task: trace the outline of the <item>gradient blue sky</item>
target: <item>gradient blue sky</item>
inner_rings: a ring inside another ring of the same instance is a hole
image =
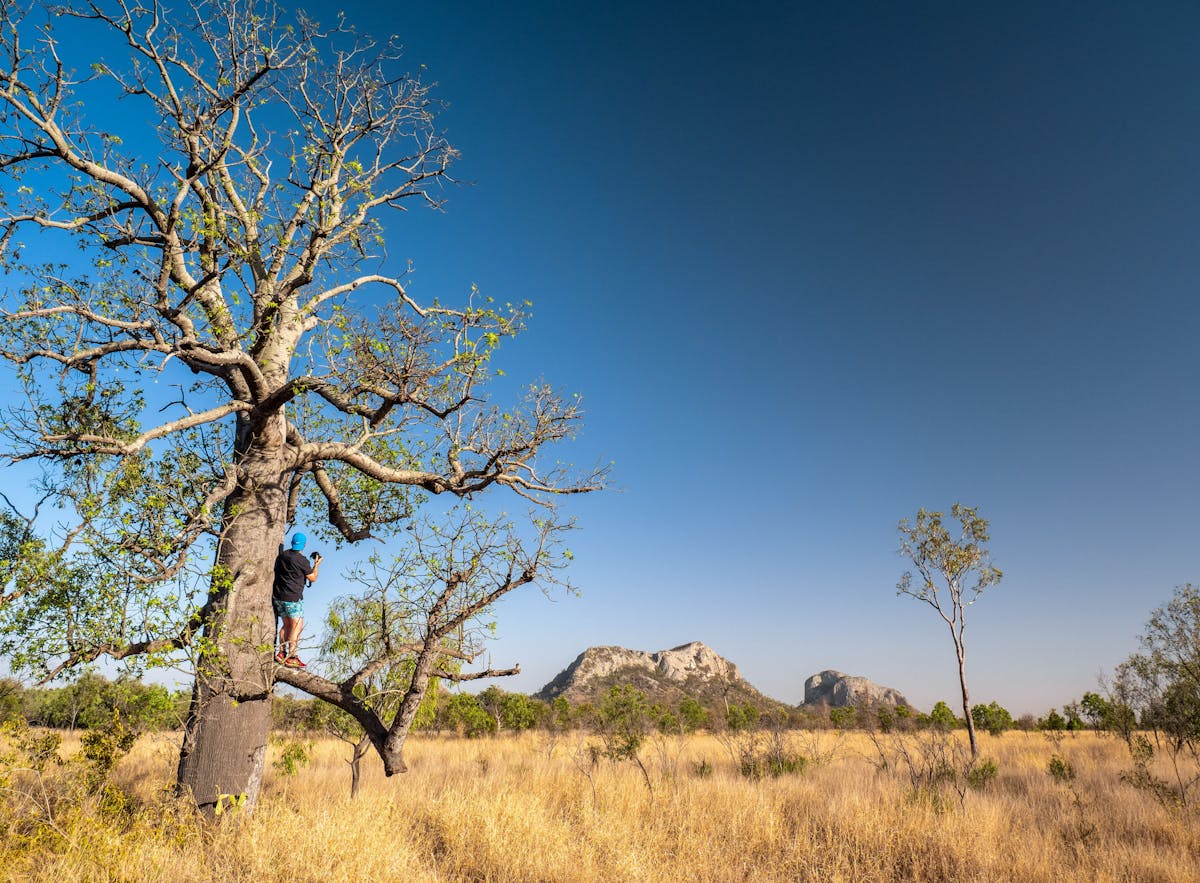
[[[411,67],[423,63],[448,105],[441,122],[463,155],[445,214],[417,211],[391,227],[389,250],[398,265],[411,258],[415,296],[458,300],[472,282],[500,300],[530,297],[536,305],[529,333],[499,357],[511,377],[544,378],[583,396],[590,416],[573,458],[615,460],[614,490],[570,504],[584,528],[573,540],[581,598],[512,597],[501,605],[492,662],[524,666],[504,688],[535,691],[590,644],[653,650],[703,639],[767,694],[796,703],[810,673],[833,667],[897,687],[924,709],[958,689],[950,637],[930,609],[895,594],[899,518],[964,500],[989,517],[1003,582],[970,610],[968,671],[974,699],[1038,713],[1078,696],[1130,651],[1149,611],[1199,574],[1196,345],[1200,322],[1200,10],[1193,4],[876,4],[452,3],[415,7],[356,2],[339,6],[362,31],[402,35]],[[309,597],[318,604],[337,590],[329,567]]]

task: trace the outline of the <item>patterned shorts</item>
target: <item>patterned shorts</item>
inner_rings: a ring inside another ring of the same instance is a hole
[[[303,601],[298,601],[292,602],[273,599],[273,608],[276,616],[282,618],[297,619],[303,617]]]

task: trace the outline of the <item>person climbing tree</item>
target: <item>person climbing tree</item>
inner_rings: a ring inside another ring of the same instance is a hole
[[[275,616],[282,621],[278,633],[278,646],[275,658],[277,663],[296,668],[305,668],[306,664],[298,657],[300,636],[303,626],[303,594],[307,584],[317,580],[321,557],[320,553],[314,553],[312,564],[302,552],[307,540],[305,533],[297,532],[292,537],[290,549],[285,551],[281,543],[275,566],[272,601]]]

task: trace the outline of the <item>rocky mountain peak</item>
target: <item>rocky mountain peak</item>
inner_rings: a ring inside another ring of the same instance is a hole
[[[627,683],[656,697],[669,699],[717,692],[766,699],[742,679],[738,667],[699,640],[672,648],[653,652],[640,651],[614,646],[590,647],[582,653],[562,672],[535,694],[537,698],[548,701],[562,695],[574,702],[593,701],[607,688],[619,683]]]
[[[865,702],[873,704],[908,705],[908,701],[901,692],[893,688],[881,686],[864,677],[848,675],[835,670],[825,670],[808,678],[805,682],[804,695],[804,705],[821,704],[838,707],[856,705]]]
[[[730,680],[742,680],[737,666],[719,655],[711,648],[699,641],[695,641],[667,650],[662,650],[650,654],[650,658],[663,675],[673,680],[684,681],[691,677],[714,678]]]

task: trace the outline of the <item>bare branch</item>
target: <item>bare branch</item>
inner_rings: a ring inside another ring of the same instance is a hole
[[[476,672],[465,673],[448,671],[443,669],[435,669],[432,674],[436,677],[455,682],[460,682],[480,679],[511,676],[519,674],[521,670],[519,664],[509,669],[488,669]]]
[[[116,455],[128,455],[136,453],[152,441],[192,428],[219,420],[234,413],[251,411],[251,406],[243,402],[231,402],[225,405],[162,424],[142,434],[127,443],[114,438],[83,433],[50,435],[44,437],[44,441],[51,443],[70,441],[84,444],[97,453]]]

